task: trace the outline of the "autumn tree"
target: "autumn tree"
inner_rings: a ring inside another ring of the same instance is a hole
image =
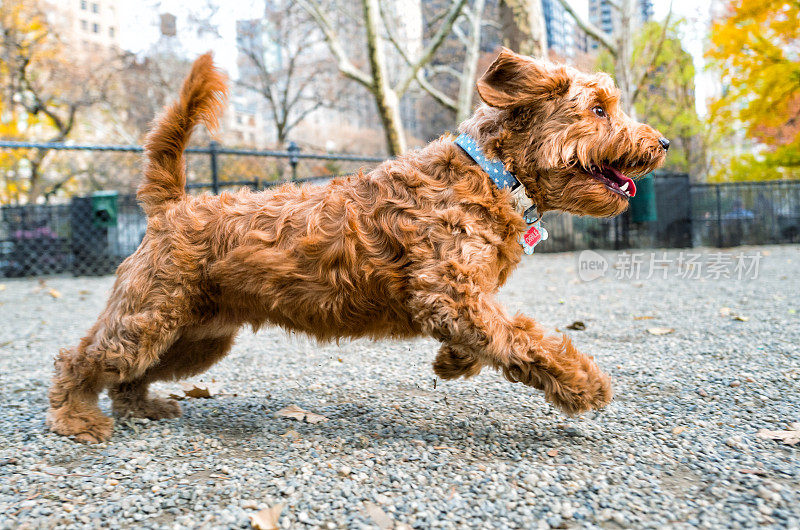
[[[374,98],[390,154],[397,155],[406,151],[406,138],[400,111],[400,101],[416,81],[421,69],[428,65],[451,31],[468,0],[452,0],[446,3],[447,8],[441,15],[438,28],[425,45],[409,54],[409,64],[402,68],[392,68],[392,63],[397,64],[387,43],[389,31],[385,25],[386,18],[381,16],[380,0],[361,0],[359,20],[364,29],[364,46],[368,70],[352,60],[352,42],[342,40],[342,32],[347,39],[352,39],[352,28],[343,29],[335,24],[332,13],[316,0],[298,0],[299,4],[311,15],[322,31],[329,49],[336,61],[339,73],[365,87]]]
[[[797,44],[800,40],[800,3],[774,0],[734,0],[726,3],[720,15],[712,26],[710,47],[707,55],[721,79],[722,95],[711,105],[712,117],[717,127],[742,127],[747,137],[764,145],[767,149],[759,155],[747,154],[718,168],[717,179],[800,178],[800,61]]]
[[[665,163],[665,169],[687,172],[693,175],[704,174],[706,170],[704,124],[696,112],[695,87],[695,69],[692,56],[683,49],[680,38],[681,28],[684,22],[680,20],[666,23],[652,21],[643,25],[634,37],[634,43],[631,59],[631,71],[638,73],[639,82],[631,95],[635,112],[639,119],[657,129],[671,141],[670,153]],[[600,70],[614,74],[616,66],[614,58],[605,50],[598,54],[596,67]]]
[[[637,70],[634,65],[634,37],[638,27],[639,21],[635,13],[636,0],[606,0],[614,12],[615,20],[613,34],[607,33],[576,12],[569,0],[559,0],[564,9],[576,22],[580,29],[596,41],[613,59],[613,70],[616,83],[621,92],[623,109],[636,120],[636,100],[641,93],[639,89],[646,81],[648,70],[640,68]],[[671,5],[666,21],[665,28],[669,26],[672,13]],[[652,51],[651,60],[659,53],[659,44]],[[663,44],[663,38],[656,41]]]
[[[26,127],[22,135],[26,139],[47,142],[63,142],[75,131],[79,113],[101,102],[111,82],[110,70],[99,65],[106,59],[97,57],[92,60],[78,61],[64,53],[63,47],[54,28],[48,24],[47,18],[37,2],[33,0],[17,0],[9,3],[5,1],[0,18],[0,28],[2,32],[2,53],[0,57],[0,79],[3,97],[10,108],[11,115],[18,123],[33,124],[37,126]],[[15,175],[18,187],[23,190],[31,203],[48,191],[42,166],[50,150],[35,149],[22,155],[27,163],[25,183],[21,182],[22,171]],[[62,181],[48,184],[61,187]]]

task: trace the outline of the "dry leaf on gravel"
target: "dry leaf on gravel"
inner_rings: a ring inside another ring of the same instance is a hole
[[[60,298],[62,295],[59,291],[53,288],[51,288],[50,290],[49,288],[48,294],[52,297],[56,299]]]
[[[634,320],[640,321],[643,320],[651,320],[655,318],[654,316],[634,316]]]
[[[6,285],[4,284],[0,284],[0,292],[5,290],[6,289]]]
[[[800,423],[794,423],[789,425],[789,429],[781,431],[773,431],[765,429],[758,430],[757,436],[761,438],[781,441],[788,445],[794,445],[800,443]]]
[[[719,311],[721,316],[729,316],[733,320],[738,321],[745,322],[749,321],[749,317],[735,313],[731,308],[727,307],[722,307]]]
[[[249,515],[252,527],[257,530],[279,530],[279,521],[281,513],[285,505],[281,503]]]
[[[648,328],[647,330],[650,334],[655,335],[665,335],[673,333],[675,331],[673,328],[655,327],[653,328]]]
[[[547,455],[551,457],[555,457],[558,456],[558,449],[551,449],[547,451]]]
[[[394,527],[394,520],[389,516],[377,505],[371,502],[365,502],[364,504],[366,513],[379,528],[388,530]]]
[[[286,417],[302,421],[304,420],[308,423],[315,424],[321,422],[328,421],[327,417],[307,411],[294,404],[276,412],[275,417]]]
[[[292,429],[286,431],[283,435],[280,435],[281,437],[288,438],[295,440],[299,439],[300,438],[300,434],[296,431]]]
[[[204,382],[189,382],[181,383],[181,387],[184,394],[183,396],[174,394],[170,394],[170,397],[174,399],[183,399],[184,397],[201,398],[211,398],[219,394],[222,386],[220,383],[214,382]]]
[[[574,321],[573,323],[565,327],[568,329],[573,330],[582,331],[586,329],[586,326],[584,322],[580,321]]]

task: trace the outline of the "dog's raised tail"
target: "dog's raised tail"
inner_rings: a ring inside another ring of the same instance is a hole
[[[178,101],[167,107],[155,122],[145,141],[145,156],[144,179],[137,192],[137,197],[149,215],[164,205],[181,199],[185,194],[185,186],[186,182],[184,153],[194,128],[198,122],[202,122],[212,131],[216,129],[227,97],[227,80],[225,75],[214,66],[210,51],[196,59],[187,78],[183,82]]]

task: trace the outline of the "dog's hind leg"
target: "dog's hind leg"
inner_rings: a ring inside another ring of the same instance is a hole
[[[159,419],[172,418],[181,416],[180,406],[176,401],[147,395],[150,382],[158,380],[173,380],[202,373],[227,354],[233,344],[235,333],[217,337],[198,339],[192,339],[190,334],[179,337],[161,356],[159,362],[150,367],[140,378],[113,386],[108,390],[112,401],[112,410],[116,415]]]
[[[178,324],[165,313],[152,311],[121,316],[104,315],[93,327],[77,348],[61,350],[55,361],[55,373],[49,394],[50,406],[47,422],[51,430],[62,435],[75,436],[79,441],[98,442],[106,439],[112,434],[113,420],[102,413],[98,406],[98,393],[107,387],[141,378],[150,366],[156,363],[161,355],[174,341]]]
[[[156,397],[148,396],[149,379],[144,377],[136,380],[119,384],[109,389],[109,395],[112,400],[112,412],[122,417],[133,417],[146,418],[154,420],[180,417],[182,412],[179,404],[174,400]]]
[[[571,414],[602,407],[610,401],[612,393],[609,377],[596,366],[592,358],[577,351],[567,338],[545,337],[543,330],[534,320],[521,315],[509,316],[491,296],[476,292],[475,286],[460,285],[444,281],[437,283],[438,292],[434,289],[419,292],[412,297],[411,308],[424,332],[443,342],[443,347],[434,364],[435,372],[443,377],[467,376],[479,370],[480,365],[488,365],[501,370],[507,379],[543,390],[548,401]],[[451,285],[449,289],[441,292],[441,285]]]

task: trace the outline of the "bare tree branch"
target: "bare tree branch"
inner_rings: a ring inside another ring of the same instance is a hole
[[[416,80],[420,85],[428,94],[445,107],[455,112],[458,110],[458,105],[457,101],[451,98],[433,86],[424,76],[422,71],[419,71]]]
[[[297,0],[298,4],[312,16],[324,33],[329,49],[336,59],[338,63],[338,69],[347,77],[361,84],[369,89],[373,86],[374,82],[371,76],[357,68],[349,59],[334,30],[332,25],[322,11],[319,5],[313,0]]]
[[[460,14],[467,0],[454,0],[452,5],[446,17],[426,48],[421,54],[418,60],[413,64],[403,80],[399,82],[395,90],[399,96],[402,96],[407,90],[413,80],[416,79],[418,71],[430,62],[436,52],[443,43],[450,32],[456,20]]]

